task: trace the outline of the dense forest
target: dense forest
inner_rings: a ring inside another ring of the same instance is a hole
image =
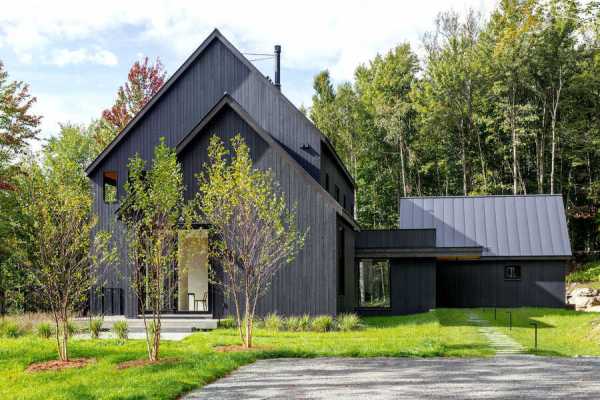
[[[404,42],[356,68],[354,80],[335,85],[326,70],[315,76],[313,103],[305,112],[328,137],[358,183],[356,217],[364,228],[397,227],[399,200],[403,196],[562,193],[566,207],[573,249],[580,254],[595,255],[600,248],[600,19],[598,3],[569,0],[502,0],[490,15],[481,15],[475,10],[459,13],[452,11],[441,12],[417,48]],[[125,84],[117,91],[115,103],[103,111],[98,109],[98,118],[85,126],[64,122],[58,133],[44,143],[40,152],[32,154],[31,143],[39,137],[40,116],[31,111],[36,100],[26,82],[12,81],[0,60],[0,311],[36,309],[35,280],[30,267],[38,255],[34,220],[40,213],[34,207],[40,187],[50,189],[50,194],[69,201],[62,193],[71,193],[78,206],[90,210],[90,186],[83,170],[162,86],[167,75],[159,60],[150,64],[147,58],[133,64]]]
[[[397,226],[398,201],[402,196],[562,193],[568,213],[569,225],[574,250],[588,254],[599,249],[600,146],[600,18],[596,4],[570,0],[530,1],[505,0],[490,15],[484,16],[473,10],[463,13],[451,11],[440,13],[431,31],[423,36],[422,47],[414,49],[406,42],[356,68],[354,81],[334,86],[327,70],[315,76],[313,103],[308,112],[312,120],[331,140],[357,182],[357,218],[363,227],[383,228]]]

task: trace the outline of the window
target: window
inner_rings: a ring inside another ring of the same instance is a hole
[[[335,195],[335,199],[339,204],[340,198],[340,191],[338,186],[336,184],[335,187],[334,191]]]
[[[343,208],[346,209],[347,204],[346,200],[346,196],[344,193],[343,198]]]
[[[103,172],[103,198],[105,203],[110,204],[117,202],[117,172],[113,171]]]
[[[521,280],[521,266],[517,265],[510,265],[504,267],[504,278],[505,280],[516,281]]]
[[[391,304],[390,299],[390,265],[389,260],[360,260],[358,275],[359,279],[358,284],[359,288],[359,307],[372,308],[389,308]]]
[[[329,191],[329,176],[326,172],[325,177],[325,187],[326,191]]]

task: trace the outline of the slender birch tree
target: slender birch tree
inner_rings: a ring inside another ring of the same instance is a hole
[[[200,219],[209,224],[211,232],[209,247],[211,258],[218,262],[223,272],[223,280],[215,280],[223,289],[225,294],[233,301],[240,337],[247,348],[252,347],[254,317],[259,298],[267,292],[274,276],[283,266],[291,263],[303,246],[307,232],[299,229],[294,210],[288,208],[285,196],[281,191],[270,170],[265,171],[254,168],[247,146],[241,136],[237,135],[231,141],[233,153],[229,152],[218,137],[212,136],[208,150],[209,162],[205,167],[205,173],[199,175],[199,191],[197,199]]]

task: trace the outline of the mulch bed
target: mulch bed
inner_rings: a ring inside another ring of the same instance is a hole
[[[65,369],[74,368],[82,368],[96,361],[94,358],[80,358],[76,359],[73,359],[66,361],[55,360],[42,362],[34,363],[28,366],[26,370],[28,372],[57,371]]]
[[[163,358],[156,361],[151,361],[147,359],[142,359],[126,361],[118,364],[116,369],[124,369],[136,367],[140,367],[147,366],[156,365],[175,364],[181,360],[178,358]]]
[[[247,348],[242,345],[224,345],[222,346],[215,346],[214,349],[217,352],[233,352],[254,351],[269,350],[273,348],[269,346],[254,346],[250,348]]]

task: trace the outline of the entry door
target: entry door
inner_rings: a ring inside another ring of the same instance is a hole
[[[204,229],[196,229],[192,230],[180,230],[178,236],[178,312],[206,312],[210,311],[209,296],[208,231]]]

